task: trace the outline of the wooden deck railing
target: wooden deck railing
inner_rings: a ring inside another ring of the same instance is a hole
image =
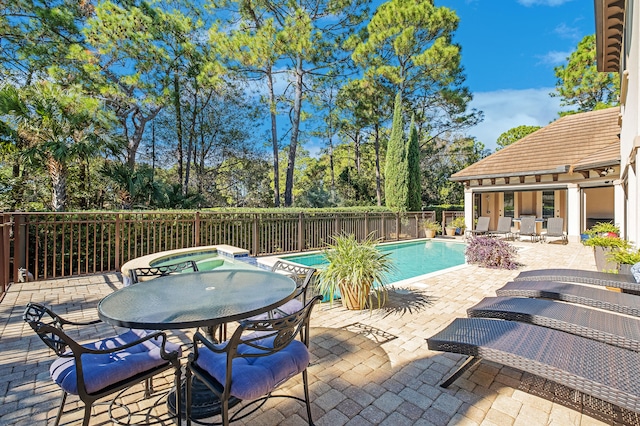
[[[246,213],[190,212],[120,212],[2,213],[0,256],[2,270],[0,285],[4,292],[8,283],[18,278],[18,267],[25,267],[35,280],[65,277],[119,270],[121,265],[130,259],[160,251],[197,246],[226,244],[248,249],[253,256],[321,249],[331,241],[331,237],[343,232],[353,234],[361,240],[371,233],[376,237],[386,241],[424,237],[421,221],[428,218],[435,219],[434,211],[399,214],[386,212],[352,213],[303,212],[295,213]]]

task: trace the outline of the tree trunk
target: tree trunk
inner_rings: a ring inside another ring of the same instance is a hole
[[[188,189],[190,177],[190,173],[191,159],[193,149],[196,127],[196,122],[198,114],[198,98],[199,94],[197,78],[195,78],[194,85],[194,96],[192,112],[191,127],[189,134],[189,136],[186,156],[187,160],[185,174],[185,180],[183,190],[183,196],[186,196],[188,193]]]
[[[122,114],[118,114],[118,118],[124,130],[124,135],[127,140],[127,164],[132,171],[135,166],[135,162],[137,151],[141,142],[145,129],[147,123],[155,118],[162,108],[163,107],[158,107],[150,111],[149,115],[144,116],[138,106],[134,106],[131,110],[124,111]],[[134,128],[133,134],[130,137],[129,127],[131,122]],[[131,115],[131,121],[129,118],[131,111],[133,111]]]
[[[380,157],[380,152],[379,129],[379,125],[377,122],[375,125],[374,150],[375,148],[375,166],[376,184],[376,188],[377,206],[382,206],[381,185]]]
[[[271,123],[271,133],[273,152],[274,187],[274,203],[275,207],[280,207],[279,169],[279,149],[277,135],[277,127],[276,100],[274,91],[272,67],[268,65],[267,70],[267,81],[269,93],[269,104]]]
[[[293,189],[293,182],[295,166],[296,149],[298,141],[300,120],[302,104],[303,86],[303,80],[302,59],[299,55],[297,59],[296,68],[296,73],[294,105],[290,143],[289,150],[285,192],[285,206],[288,207],[292,205],[293,201],[292,195]]]
[[[183,183],[183,164],[184,160],[183,155],[183,144],[182,121],[180,98],[180,88],[179,79],[177,73],[174,76],[174,88],[173,99],[176,116],[176,132],[177,142],[178,164],[178,175],[181,188],[184,188]]]
[[[51,203],[53,211],[64,211],[67,199],[66,188],[66,169],[64,165],[51,156],[49,156],[47,160],[47,168],[52,184],[52,199]]]

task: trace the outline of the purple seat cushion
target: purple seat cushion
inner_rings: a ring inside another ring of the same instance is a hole
[[[635,264],[630,268],[631,275],[632,274],[633,275],[636,281],[636,282],[640,283],[640,262],[639,262]]]
[[[231,387],[230,394],[242,400],[252,400],[268,394],[272,391],[281,383],[305,370],[309,364],[310,356],[307,348],[301,341],[294,340],[283,349],[273,354],[259,357],[233,358]],[[205,347],[201,347],[199,353],[196,364],[219,382],[224,385],[226,378],[226,354],[216,354]],[[262,353],[258,349],[241,344],[238,348],[238,353],[244,354],[249,353]],[[261,344],[272,348],[274,337],[263,340]]]
[[[82,355],[82,366],[85,386],[88,393],[94,393],[104,389],[111,385],[167,363],[161,356],[161,339],[151,339],[121,351],[108,354],[88,354]],[[50,374],[52,378],[62,389],[71,394],[78,395],[78,388],[75,359],[71,357],[60,357],[50,366]],[[83,345],[88,348],[102,350],[115,348],[135,341],[146,336],[148,332],[144,330],[130,330],[125,333],[114,337]],[[179,345],[167,342],[165,348],[167,352],[178,351],[181,355],[181,349]]]

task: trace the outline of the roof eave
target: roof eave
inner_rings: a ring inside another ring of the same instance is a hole
[[[596,36],[596,51],[597,69],[601,72],[619,72],[622,46],[625,4],[625,0],[594,0]]]
[[[559,166],[554,169],[540,170],[506,173],[497,173],[481,175],[450,176],[449,181],[464,181],[480,179],[486,179],[499,178],[510,177],[531,176],[535,175],[556,174],[566,173],[570,170],[570,166]]]

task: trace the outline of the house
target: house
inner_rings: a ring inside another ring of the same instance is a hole
[[[474,218],[481,216],[490,216],[490,229],[496,229],[499,216],[516,218],[526,215],[534,215],[539,218],[562,217],[570,240],[579,241],[581,232],[599,221],[611,221],[619,225],[624,217],[624,196],[620,173],[620,109],[618,107],[565,116],[495,153],[452,175],[450,179],[465,184],[465,217],[468,227]]]
[[[619,72],[621,84],[620,105],[621,128],[620,137],[620,210],[616,216],[616,223],[620,223],[622,234],[625,238],[640,246],[640,178],[638,174],[637,165],[640,159],[638,149],[640,144],[640,5],[632,1],[614,0],[595,0],[596,34],[596,54],[599,72]]]

